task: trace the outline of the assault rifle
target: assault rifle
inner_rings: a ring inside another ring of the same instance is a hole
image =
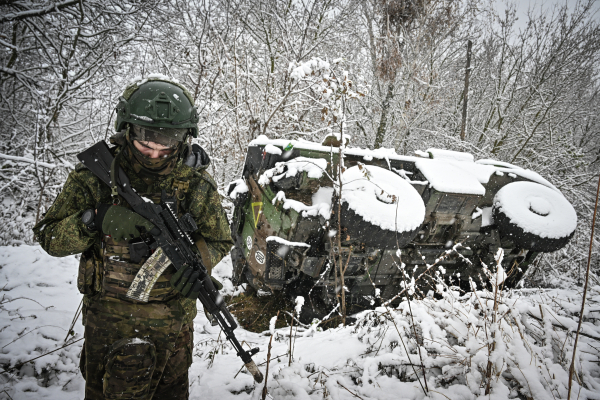
[[[145,241],[130,241],[131,254],[140,256],[139,246],[142,246],[142,255],[151,255],[136,276],[126,296],[139,301],[148,301],[149,293],[157,279],[168,266],[172,264],[176,270],[190,265],[198,273],[199,277],[192,290],[200,290],[198,297],[204,307],[216,320],[257,383],[261,383],[263,377],[252,358],[260,349],[244,350],[233,332],[237,325],[229,312],[223,299],[216,288],[198,254],[193,250],[195,245],[189,234],[198,229],[191,215],[186,214],[178,218],[174,209],[176,203],[168,198],[163,190],[160,205],[141,197],[132,187],[129,179],[118,163],[118,157],[113,157],[106,143],[101,141],[76,156],[95,175],[111,188],[114,198],[118,194],[131,206],[132,210],[144,217],[160,230],[159,234],[153,234]],[[147,254],[143,254],[147,248]]]

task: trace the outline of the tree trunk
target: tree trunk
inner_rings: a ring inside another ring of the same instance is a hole
[[[391,81],[388,85],[388,90],[382,106],[381,116],[379,125],[377,131],[374,146],[375,149],[380,148],[383,143],[384,138],[387,130],[387,123],[389,110],[391,101],[393,97],[394,84]]]

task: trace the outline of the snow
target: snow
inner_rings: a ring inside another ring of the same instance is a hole
[[[528,232],[544,238],[562,238],[571,235],[577,226],[577,215],[574,209],[561,193],[545,186],[530,182],[513,182],[500,189],[494,198],[494,207],[500,210],[509,218],[511,222]]]
[[[238,195],[243,194],[241,193],[246,193],[250,190],[249,189],[247,185],[243,179],[238,179],[234,181],[232,181],[229,185],[230,188],[232,184],[236,186],[234,188],[229,195],[231,199],[236,199]]]
[[[239,341],[261,349],[253,358],[264,374],[268,343],[273,337],[267,387],[270,399],[411,399],[490,399],[527,398],[540,399],[567,398],[568,372],[581,298],[581,288],[563,283],[562,289],[525,289],[508,292],[500,290],[495,304],[493,291],[481,290],[461,295],[452,288],[445,288],[436,299],[427,296],[421,300],[411,300],[410,309],[406,299],[396,308],[382,307],[355,315],[356,323],[323,331],[314,323],[308,327],[294,325],[292,362],[289,366],[290,327],[275,328],[275,315],[271,316],[270,330],[255,334],[240,328],[234,330]],[[0,330],[1,364],[4,369],[61,347],[81,296],[77,291],[75,281],[78,261],[75,256],[60,258],[49,257],[39,246],[0,247],[0,278],[5,284],[0,310],[2,326]],[[211,400],[259,400],[264,384],[256,384],[242,366],[242,362],[217,327],[212,326],[202,311],[194,321],[193,365],[190,369],[190,397]],[[83,329],[79,318],[75,324],[71,345],[26,364],[17,370],[0,374],[0,399],[83,399],[84,383],[77,364],[83,341],[74,342],[82,337]],[[579,338],[576,367],[578,376],[585,387],[580,387],[577,379],[572,382],[578,399],[597,399],[600,388],[597,341],[588,336],[600,337],[597,311],[600,306],[600,286],[591,284],[581,330],[587,335]],[[224,294],[239,293],[231,284],[232,266],[230,257],[226,257],[212,272],[224,285]],[[492,365],[491,394],[485,395],[487,361]],[[425,396],[420,384],[423,380],[420,364],[424,364],[429,396]],[[296,307],[303,301],[296,298]],[[304,307],[311,301],[305,298]]]
[[[340,133],[338,132],[331,132],[324,136],[324,137],[321,142],[321,145],[328,147],[331,147],[324,144],[332,138],[339,142],[340,142]],[[349,143],[352,137],[351,135],[345,133],[341,135],[344,139],[344,143]]]
[[[349,207],[366,221],[383,229],[400,232],[412,231],[420,226],[424,219],[425,213],[425,206],[419,194],[411,184],[393,172],[374,166],[357,165],[346,170],[342,175],[343,184],[342,193],[342,200],[347,203]]]
[[[272,181],[275,182],[279,181],[280,179],[292,177],[299,173],[306,172],[308,177],[314,179],[319,179],[322,177],[328,162],[321,158],[314,158],[298,157],[288,161],[276,163],[275,167],[267,170],[260,176],[258,182],[261,186],[265,186]]]
[[[295,247],[303,247],[310,248],[310,245],[306,243],[300,242],[294,242],[288,241],[277,236],[268,236],[266,239],[267,242],[272,241],[288,246]]]
[[[482,222],[481,227],[489,226],[494,224],[493,217],[493,207],[484,207],[482,210]]]
[[[474,162],[474,158],[472,154],[464,152],[460,152],[448,150],[433,148],[426,149],[426,153],[430,154],[432,159],[447,159],[457,161]]]
[[[481,159],[476,161],[477,164],[485,165],[494,166],[511,169],[523,169],[513,164],[512,164],[495,160],[491,159]]]
[[[282,206],[284,210],[292,209],[299,213],[303,218],[321,216],[326,219],[330,219],[331,209],[331,196],[328,200],[326,197],[328,188],[320,188],[318,193],[321,192],[316,198],[314,196],[318,194],[313,195],[313,204],[309,206],[299,201],[291,199],[287,199],[283,191],[278,192],[272,201],[274,205],[278,202],[283,202]],[[321,189],[325,189],[322,192]]]
[[[487,159],[483,159],[472,162],[473,156],[467,153],[430,148],[426,151],[414,151],[419,157],[397,155],[395,150],[390,148],[383,148],[372,150],[347,146],[344,150],[344,154],[349,155],[359,156],[368,161],[375,159],[391,160],[415,162],[420,170],[422,165],[436,176],[439,171],[440,176],[433,179],[441,187],[452,187],[456,190],[462,190],[458,187],[464,183],[468,185],[468,189],[452,193],[475,194],[471,192],[482,193],[482,186],[488,183],[490,179],[497,171],[508,174],[511,178],[521,177],[551,188],[558,191],[555,186],[535,172],[504,162]],[[264,135],[260,135],[250,142],[250,146],[265,146],[269,144],[283,148],[291,144],[295,149],[314,150],[328,155],[331,151],[331,147],[304,140],[270,139]],[[429,152],[443,158],[431,159]],[[453,168],[453,174],[446,171],[446,167]],[[478,181],[482,185],[477,185],[474,181]]]
[[[470,174],[465,174],[463,170],[458,167],[453,163],[443,160],[430,159],[428,160],[421,160],[417,161],[416,165],[424,176],[429,182],[431,187],[441,192],[465,194],[484,195],[486,190],[476,177]]]
[[[153,122],[153,119],[146,116],[140,116],[135,114],[131,114],[131,116],[137,119],[148,122]]]
[[[493,207],[486,207],[482,208],[476,207],[476,211],[472,214],[472,219],[474,220],[480,217],[482,218],[481,225],[481,227],[485,227],[493,224],[493,217],[492,210],[493,212]]]
[[[300,315],[302,308],[305,302],[305,300],[303,296],[297,296],[295,300],[295,309],[296,315]]]
[[[270,144],[269,144],[265,146],[264,151],[267,153],[276,155],[280,155],[282,154],[282,150],[279,148]]]
[[[289,66],[288,71],[292,80],[296,81],[300,80],[306,76],[322,70],[326,70],[330,68],[330,64],[328,62],[321,59],[317,57],[303,63],[290,63]]]

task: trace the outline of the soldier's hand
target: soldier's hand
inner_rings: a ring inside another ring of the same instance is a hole
[[[171,285],[174,289],[178,291],[185,297],[193,299],[198,297],[200,290],[201,286],[201,282],[198,280],[199,274],[198,272],[194,271],[192,267],[187,266],[179,269],[173,276],[170,281]]]
[[[143,230],[152,234],[157,234],[161,232],[149,221],[140,215],[126,208],[121,206],[102,204],[98,204],[97,209],[97,213],[95,221],[96,226],[101,227],[103,233],[111,236],[117,242],[134,238],[140,236]]]

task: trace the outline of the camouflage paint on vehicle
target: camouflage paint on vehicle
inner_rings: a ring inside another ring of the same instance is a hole
[[[393,298],[400,290],[405,279],[399,267],[403,262],[412,276],[418,276],[433,264],[443,266],[447,276],[451,276],[465,288],[469,287],[469,278],[478,278],[482,272],[481,263],[494,264],[494,256],[499,248],[504,249],[503,267],[513,272],[506,285],[515,285],[539,253],[521,248],[507,236],[502,236],[495,224],[482,226],[483,216],[474,217],[475,210],[492,207],[495,194],[504,186],[516,181],[530,181],[548,186],[552,185],[535,173],[502,163],[492,168],[483,194],[437,190],[416,165],[424,158],[402,156],[359,149],[345,149],[344,167],[349,168],[360,163],[379,167],[396,172],[408,179],[425,204],[425,219],[408,245],[383,247],[369,244],[367,238],[381,234],[376,228],[357,235],[350,225],[342,226],[340,250],[329,238],[328,230],[337,227],[337,210],[333,207],[331,216],[303,216],[292,208],[286,209],[281,201],[275,201],[277,192],[282,191],[287,199],[296,200],[310,207],[312,196],[322,187],[332,187],[338,170],[339,149],[325,147],[314,143],[278,140],[270,140],[262,136],[249,146],[242,177],[249,190],[233,200],[235,205],[232,232],[235,244],[232,254],[235,283],[248,282],[253,286],[267,291],[287,290],[296,295],[305,295],[309,292],[326,303],[334,304],[334,274],[330,259],[341,253],[343,260],[349,260],[345,276],[350,302],[364,306],[370,306],[377,288],[383,300]],[[318,158],[328,161],[325,173],[321,179],[309,178],[305,172],[281,178],[262,185],[258,183],[262,174],[279,163],[299,157]],[[310,249],[295,245],[278,246],[274,240],[266,241],[270,237],[277,237],[295,243],[307,243]],[[266,152],[266,144],[279,148],[282,152]],[[445,254],[448,249],[460,243],[451,254]]]

